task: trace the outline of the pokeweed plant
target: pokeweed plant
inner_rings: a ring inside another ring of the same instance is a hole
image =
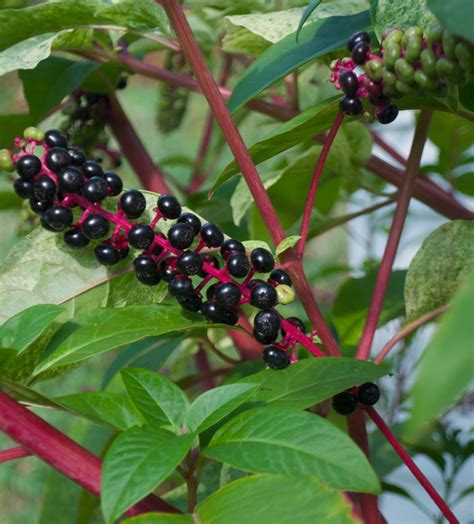
[[[64,514],[51,516],[46,496],[43,513],[51,521],[114,522],[126,515],[130,522],[311,522],[384,522],[378,498],[382,489],[410,499],[430,515],[458,523],[453,507],[473,490],[453,493],[454,478],[469,458],[469,448],[443,417],[434,431],[432,421],[466,398],[473,349],[469,318],[473,305],[474,214],[468,207],[471,187],[473,36],[468,17],[453,28],[451,14],[434,1],[360,2],[282,2],[276,7],[267,2],[189,2],[182,6],[179,1],[60,1],[0,10],[0,73],[18,71],[29,110],[28,114],[2,115],[0,167],[12,179],[15,196],[5,189],[5,207],[19,207],[33,230],[14,247],[1,268],[0,429],[19,445],[0,452],[1,463],[33,454],[76,484],[77,501]],[[326,231],[395,203],[383,258],[362,276],[332,281],[340,288],[322,312],[313,288],[323,278],[310,240]],[[122,105],[131,74],[162,81],[159,128],[164,138],[171,133],[177,155],[154,162]],[[392,270],[412,196],[450,220],[427,238],[406,272]],[[391,124],[403,109],[419,110],[408,159],[385,142],[372,123]],[[55,387],[77,374],[76,368],[92,357],[102,385],[92,390],[59,395]],[[198,116],[202,132],[195,160],[189,160],[187,119],[194,106],[190,91],[204,94],[211,112]],[[409,490],[383,479],[402,461],[431,498],[434,509],[426,509]],[[84,424],[91,438],[78,443],[30,408],[48,408]],[[241,133],[254,111],[285,123],[247,149]],[[441,316],[440,324],[424,351],[414,383],[406,381],[406,367],[413,368],[412,341],[417,331]],[[447,490],[440,494],[412,458],[418,452],[431,458],[443,473]],[[338,216],[333,213],[359,189],[379,200],[365,210]],[[375,330],[396,319],[404,319],[401,329],[375,354]],[[438,164],[420,167],[427,138],[440,148]],[[124,189],[124,178],[116,173],[124,158],[128,186],[131,166],[144,189]],[[372,155],[372,139],[396,164]],[[395,425],[391,430],[375,406],[382,396],[385,415]],[[52,508],[61,490],[61,482],[51,482]],[[218,84],[210,69],[223,62]],[[235,160],[224,166],[226,143]],[[457,0],[457,9],[470,10],[469,2]],[[115,361],[98,355],[115,349]],[[246,113],[230,113],[246,104]],[[269,171],[255,169],[264,160]],[[240,172],[242,183],[229,180]]]

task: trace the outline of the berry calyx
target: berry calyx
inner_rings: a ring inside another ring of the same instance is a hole
[[[121,259],[120,252],[116,248],[109,244],[103,243],[95,247],[94,252],[97,259],[100,264],[107,266],[116,265]]]
[[[260,309],[270,309],[276,305],[277,301],[277,293],[274,288],[270,285],[265,283],[266,284],[259,284],[253,287],[251,291],[250,298],[250,303],[256,307]]]
[[[236,284],[230,283],[220,283],[216,285],[213,297],[217,304],[226,310],[230,310],[234,308],[239,304],[241,297],[241,293],[239,288]]]
[[[200,234],[201,239],[207,247],[219,247],[223,244],[224,240],[224,234],[222,230],[218,225],[209,223],[204,225],[201,229]]]
[[[275,263],[273,256],[269,251],[263,248],[257,248],[252,251],[250,256],[252,265],[254,269],[258,272],[263,273],[267,273],[273,270]]]
[[[380,398],[380,391],[378,386],[373,383],[368,382],[359,386],[358,392],[357,396],[359,401],[363,404],[371,406],[376,404]]]
[[[177,219],[181,214],[181,206],[177,199],[173,195],[165,194],[159,196],[157,203],[158,209],[163,217],[170,219]]]
[[[17,172],[22,178],[26,180],[30,180],[34,177],[39,174],[42,168],[42,165],[40,160],[36,155],[26,154],[17,160],[15,167]]]
[[[356,395],[349,391],[344,391],[334,396],[332,400],[332,406],[336,412],[342,415],[348,415],[354,412],[357,406],[358,401]]]
[[[140,191],[136,190],[127,190],[121,197],[119,203],[120,208],[127,217],[133,219],[139,218],[142,215],[146,208],[146,200],[144,196]]]
[[[288,354],[284,351],[274,346],[267,346],[264,350],[263,355],[263,359],[267,366],[272,369],[278,370],[283,369],[289,366],[290,360]]]

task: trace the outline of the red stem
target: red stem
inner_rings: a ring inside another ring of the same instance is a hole
[[[298,256],[301,257],[304,251],[308,234],[312,212],[318,187],[322,174],[325,163],[337,133],[344,119],[344,113],[340,112],[336,117],[326,138],[320,154],[314,171],[306,201],[304,212],[300,229],[301,240],[300,238],[296,251]]]
[[[16,447],[9,449],[0,451],[0,463],[2,463],[32,455],[33,454],[21,447]]]
[[[432,112],[428,110],[422,110],[417,124],[410,154],[408,158],[404,184],[397,198],[397,204],[384,253],[378,274],[363,332],[356,355],[357,359],[368,359],[374,335],[376,330],[393,265],[409,206],[410,200],[413,194],[416,179],[431,120]]]
[[[0,391],[0,429],[21,445],[25,451],[35,455],[55,469],[96,496],[100,495],[101,460],[13,399],[5,393]],[[150,495],[127,510],[126,514],[131,516],[152,511],[179,513],[177,509],[155,495]]]
[[[459,524],[459,522],[446,503],[401,445],[380,416],[372,406],[364,406],[364,409],[368,415],[376,425],[399,456],[418,481],[435,503],[446,518],[450,524]]]
[[[393,158],[405,167],[408,161],[397,151],[381,138],[379,134],[371,130],[373,141]]]
[[[199,373],[199,375],[203,377],[202,382],[202,386],[203,391],[207,391],[216,387],[216,382],[211,374],[212,370],[206,352],[201,344],[195,357],[195,363]]]

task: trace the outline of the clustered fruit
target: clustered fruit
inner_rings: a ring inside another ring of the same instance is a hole
[[[353,390],[344,391],[334,396],[332,402],[332,406],[336,412],[342,415],[349,415],[354,412],[359,402],[360,403],[367,406],[372,406],[376,404],[380,397],[380,391],[377,385],[368,381]]]
[[[291,279],[285,271],[275,268],[275,261],[271,253],[263,248],[252,249],[249,258],[243,244],[237,240],[226,239],[220,226],[210,223],[203,224],[197,215],[184,211],[178,201],[173,195],[159,195],[151,224],[140,220],[148,205],[143,193],[133,189],[122,192],[123,184],[119,176],[111,171],[104,172],[100,164],[87,158],[82,150],[69,146],[66,135],[54,129],[44,133],[35,128],[27,128],[22,139],[16,138],[15,144],[21,151],[13,155],[7,150],[0,151],[0,168],[16,171],[19,176],[13,184],[17,195],[28,200],[32,211],[40,215],[40,224],[49,231],[63,234],[64,242],[72,249],[86,248],[92,241],[97,262],[106,266],[112,266],[129,256],[130,249],[134,250],[133,269],[138,280],[144,285],[153,286],[163,281],[168,284],[169,293],[188,311],[201,313],[209,322],[234,325],[238,322],[240,305],[248,303],[259,310],[254,320],[254,335],[257,341],[264,345],[263,358],[269,368],[283,369],[296,359],[296,342],[300,343],[317,356],[324,355],[312,341],[313,332],[307,337],[304,323],[296,317],[285,319],[274,309],[277,304],[287,304],[295,298]],[[105,198],[119,196],[116,213],[110,212],[102,206]],[[154,229],[160,220],[174,221],[166,235]],[[38,146],[44,150],[41,158],[34,154]],[[267,274],[266,279],[254,278],[255,274]]]
[[[474,68],[474,46],[469,42],[453,35],[438,25],[424,33],[420,27],[412,27],[406,30],[396,29],[388,29],[382,36],[381,48],[378,53],[374,53],[370,45],[371,39],[368,33],[362,31],[350,36],[347,46],[352,56],[333,61],[331,65],[331,80],[337,88],[342,90],[344,94],[340,102],[341,111],[349,115],[360,115],[365,111],[362,99],[367,99],[371,106],[367,114],[372,117],[375,115],[380,123],[387,124],[395,120],[398,114],[398,107],[392,102],[392,98],[397,98],[420,91],[432,92],[449,84],[461,85],[470,82]]]

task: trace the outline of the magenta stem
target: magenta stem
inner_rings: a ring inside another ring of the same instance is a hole
[[[363,408],[402,460],[418,481],[438,507],[450,524],[459,524],[459,522],[446,503],[401,445],[389,428],[374,408],[370,406],[365,406]]]
[[[0,463],[8,462],[9,461],[14,460],[32,455],[32,453],[28,451],[21,447],[17,447],[9,449],[0,451]]]

